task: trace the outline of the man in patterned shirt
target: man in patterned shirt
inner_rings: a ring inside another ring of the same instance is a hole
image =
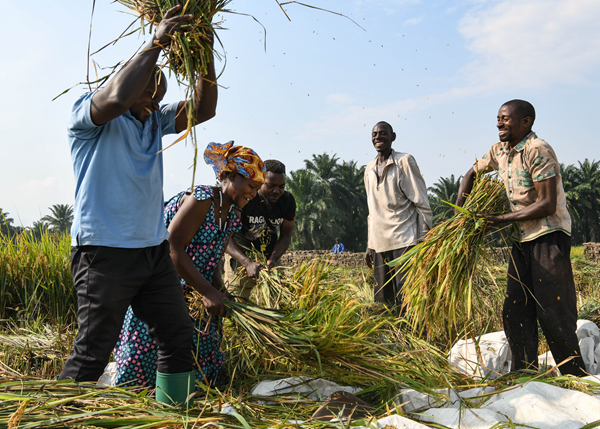
[[[532,131],[536,111],[531,104],[522,100],[511,100],[500,107],[497,119],[500,140],[466,173],[461,183],[456,204],[462,206],[473,185],[476,172],[496,170],[504,182],[510,206],[512,212],[498,216],[479,214],[493,226],[508,222],[514,222],[518,228],[519,236],[512,249],[508,270],[507,290],[503,308],[503,323],[513,356],[511,371],[537,367],[538,341],[537,318],[557,364],[570,359],[560,366],[561,373],[586,376],[576,333],[577,313],[575,287],[570,259],[571,237],[571,220],[567,210],[559,163],[551,146]]]

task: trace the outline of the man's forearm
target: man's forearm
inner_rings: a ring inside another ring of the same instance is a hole
[[[216,76],[214,64],[214,58],[211,53],[211,59],[207,66],[207,75],[199,79],[196,85],[195,97],[192,101],[195,115],[196,123],[198,124],[210,119],[215,116],[218,96],[218,89],[216,81]]]
[[[269,259],[272,261],[276,261],[280,259],[282,255],[286,252],[288,248],[291,243],[291,236],[281,236],[276,243],[273,251]]]
[[[237,244],[232,238],[227,245],[226,252],[230,254],[235,260],[246,268],[248,264],[252,262],[246,255],[245,253]]]
[[[459,187],[458,194],[456,201],[456,205],[462,207],[466,200],[466,195],[470,193],[472,189],[475,177],[475,173],[472,167],[465,175],[462,180]]]

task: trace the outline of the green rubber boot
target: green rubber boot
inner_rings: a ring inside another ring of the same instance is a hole
[[[171,374],[157,372],[156,383],[156,390],[155,397],[157,401],[171,405],[179,406],[184,404],[189,396],[195,391],[195,371]]]

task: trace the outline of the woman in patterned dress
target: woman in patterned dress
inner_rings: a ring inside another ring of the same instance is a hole
[[[171,257],[180,276],[186,300],[193,288],[202,295],[202,301],[206,310],[203,316],[193,320],[195,328],[190,342],[195,360],[196,381],[208,385],[216,382],[225,358],[220,349],[222,338],[222,327],[221,318],[225,315],[223,284],[220,271],[217,267],[230,236],[241,229],[239,210],[253,198],[264,181],[265,171],[263,162],[253,150],[242,146],[234,146],[232,141],[226,144],[210,143],[204,153],[205,161],[212,166],[222,187],[200,185],[176,195],[165,204],[165,223],[170,233],[169,238]],[[156,382],[157,343],[150,337],[146,326],[129,307],[114,353],[117,369],[115,384],[125,386],[141,385],[154,388]]]

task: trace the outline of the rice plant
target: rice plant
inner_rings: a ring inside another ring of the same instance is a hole
[[[327,264],[317,260],[302,265],[291,275],[278,274],[281,282],[276,288],[288,290],[292,295],[290,303],[281,310],[267,309],[250,304],[226,301],[231,316],[225,326],[225,341],[227,353],[227,371],[232,380],[259,378],[268,374],[272,376],[301,375],[324,378],[342,384],[368,387],[379,386],[378,391],[389,391],[392,397],[399,386],[411,386],[421,390],[443,385],[457,376],[449,374],[445,380],[438,375],[449,372],[444,354],[426,342],[415,337],[402,328],[406,323],[378,306],[374,313],[372,303],[361,301],[353,296],[349,285],[326,281],[333,269]],[[274,287],[263,283],[261,287],[268,289]],[[195,302],[202,302],[198,297]]]
[[[415,329],[423,330],[427,328],[428,332],[461,330],[465,328],[472,316],[472,309],[478,278],[486,265],[493,262],[492,252],[488,240],[488,222],[485,218],[476,216],[480,213],[494,215],[505,213],[505,191],[503,183],[499,178],[478,173],[473,188],[463,207],[456,207],[457,213],[450,219],[435,226],[427,235],[425,240],[391,263],[391,267],[400,266],[400,270],[406,272],[406,279],[404,287],[404,300],[411,323]]]
[[[68,233],[51,233],[45,230],[39,238],[30,232],[26,232],[10,237],[0,234],[0,319],[14,318],[31,322],[40,318],[58,324],[68,324],[74,320],[76,309],[76,297],[73,287],[70,269],[70,251],[71,241]]]

